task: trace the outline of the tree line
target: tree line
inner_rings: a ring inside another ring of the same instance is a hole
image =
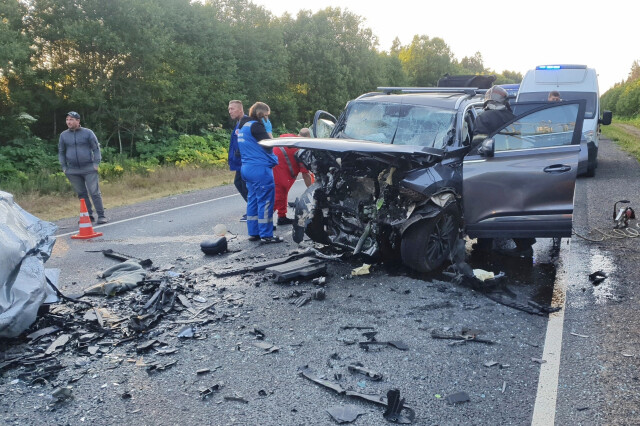
[[[305,9],[296,15],[275,16],[269,11],[246,0],[207,0],[203,3],[185,0],[0,0],[0,146],[23,144],[31,137],[53,142],[65,127],[65,113],[72,109],[82,114],[82,123],[95,131],[103,145],[134,157],[139,156],[137,144],[162,143],[169,135],[198,134],[229,126],[227,107],[229,99],[241,99],[247,106],[259,100],[271,105],[275,129],[296,129],[309,122],[317,108],[338,113],[348,100],[381,86],[432,86],[445,74],[497,74],[497,83],[518,83],[522,77],[519,73],[505,71],[499,74],[485,67],[480,53],[458,60],[443,39],[417,34],[408,45],[402,45],[397,38],[389,51],[380,51],[377,38],[371,29],[364,26],[362,17],[340,8],[327,8],[314,13]]]
[[[640,61],[636,60],[632,65],[629,75],[627,79],[615,84],[612,88],[606,91],[601,98],[603,109],[610,110],[617,116],[624,118],[634,118],[640,116]]]

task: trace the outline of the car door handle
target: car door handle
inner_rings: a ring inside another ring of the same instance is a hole
[[[543,169],[545,173],[550,173],[554,174],[567,172],[571,170],[571,166],[560,164],[555,164],[557,165],[553,165],[546,167]]]

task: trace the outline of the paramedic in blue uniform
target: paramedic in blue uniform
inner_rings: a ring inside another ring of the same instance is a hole
[[[247,117],[244,113],[242,101],[237,100],[231,100],[228,105],[228,111],[231,119],[236,123],[231,133],[228,157],[228,162],[230,170],[235,172],[234,185],[244,200],[247,201],[247,188],[245,183],[241,176],[241,170],[242,162],[237,140],[239,132],[239,125],[242,118]],[[246,221],[246,213],[239,221]]]
[[[272,168],[279,163],[271,148],[265,148],[259,145],[259,141],[271,138],[272,126],[269,120],[270,108],[266,103],[257,102],[250,107],[249,116],[241,119],[238,137],[238,144],[242,159],[241,174],[246,183],[248,191],[247,206],[247,224],[250,241],[277,242],[283,241],[279,238],[273,236],[273,215],[275,195],[275,186]]]

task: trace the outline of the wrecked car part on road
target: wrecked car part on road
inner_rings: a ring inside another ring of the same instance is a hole
[[[273,274],[275,277],[275,282],[285,282],[297,279],[311,279],[326,274],[327,265],[324,261],[314,258],[302,258],[278,265],[269,267],[264,271]]]
[[[358,392],[346,390],[337,383],[322,379],[315,375],[311,369],[307,366],[299,367],[299,375],[308,379],[315,383],[332,390],[338,394],[353,397],[374,403],[382,406],[386,408],[385,412],[393,412],[397,416],[399,411],[407,411],[407,417],[405,418],[411,422],[415,419],[415,413],[413,409],[405,405],[403,399],[401,402],[399,398],[400,394],[397,390],[388,391],[393,392],[391,401],[387,398],[376,395],[365,394]],[[390,409],[390,403],[392,404]]]
[[[58,301],[56,294],[47,282],[47,271],[43,264],[48,260],[56,240],[53,236],[57,227],[52,223],[43,221],[25,211],[15,203],[11,194],[0,190],[0,337],[16,337],[28,328],[36,319],[38,310],[43,303],[50,303]]]

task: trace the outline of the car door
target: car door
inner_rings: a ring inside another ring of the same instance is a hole
[[[580,149],[580,142],[585,106],[584,100],[541,105],[522,109],[526,111],[490,135],[483,142],[480,150],[472,149],[463,162],[463,205],[466,230],[470,237],[494,238],[533,237],[571,237],[574,192]]]

